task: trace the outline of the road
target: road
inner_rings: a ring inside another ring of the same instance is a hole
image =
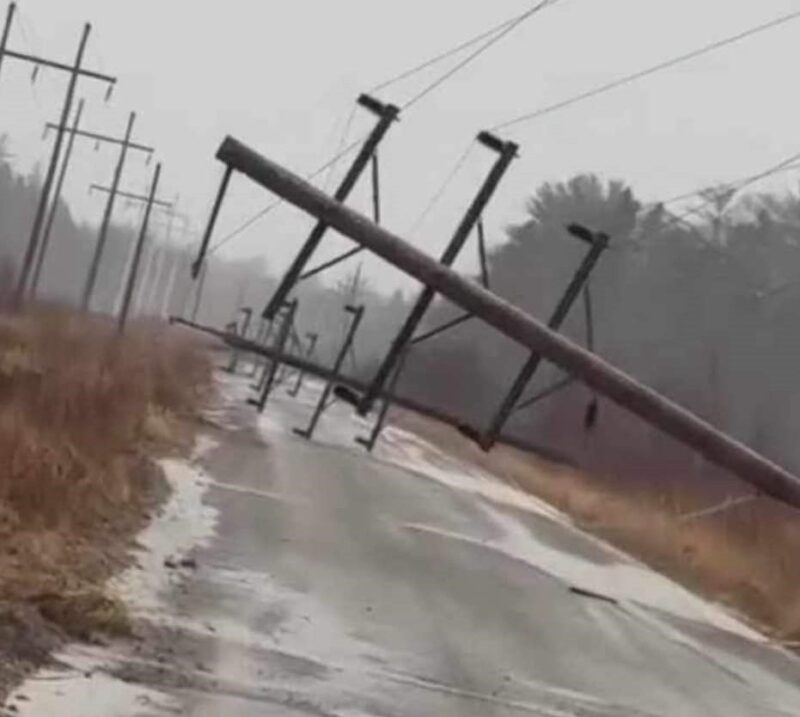
[[[22,688],[15,698],[21,717],[136,717],[180,714],[196,717],[290,715],[354,717],[518,715],[601,717],[787,716],[800,714],[800,663],[789,652],[774,647],[734,619],[572,527],[563,516],[396,428],[391,430],[375,457],[368,457],[352,441],[367,426],[342,405],[331,408],[312,443],[291,435],[291,427],[306,425],[316,393],[314,389],[291,401],[280,388],[260,421],[243,403],[245,380],[225,380],[226,403],[217,410],[194,465],[201,491],[161,518],[153,530],[167,536],[195,529],[204,534],[199,545],[175,547],[166,567],[156,545],[128,586],[137,608],[142,639],[132,646],[74,647],[61,656],[62,667],[46,671]]]

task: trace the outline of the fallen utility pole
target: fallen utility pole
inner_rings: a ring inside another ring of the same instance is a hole
[[[290,203],[300,208],[441,294],[518,343],[538,353],[606,398],[631,412],[681,442],[695,449],[709,461],[732,472],[770,496],[800,509],[800,480],[790,472],[712,426],[682,407],[634,379],[602,359],[548,328],[535,318],[426,255],[406,241],[372,222],[368,218],[327,196],[294,173],[265,158],[237,140],[228,137],[217,152],[218,159],[241,172]]]
[[[326,381],[333,381],[336,385],[335,394],[353,404],[353,399],[344,397],[342,389],[346,390],[351,389],[359,394],[363,393],[367,387],[366,383],[350,376],[334,374],[330,368],[315,363],[302,356],[278,351],[274,346],[259,344],[251,340],[244,339],[232,332],[226,332],[216,328],[202,325],[179,317],[170,317],[170,323],[187,327],[222,340],[228,347],[262,357],[269,363],[275,361]],[[389,400],[394,404],[454,427],[460,425],[461,419],[445,410],[433,407],[412,398],[386,391],[381,394],[380,398]],[[569,465],[570,461],[567,456],[510,435],[503,435],[498,439],[498,443],[537,454],[546,459]],[[249,403],[256,406],[256,401],[252,399]]]
[[[379,145],[393,123],[397,120],[399,109],[393,105],[386,105],[366,95],[361,95],[357,103],[379,116],[378,122],[359,152],[334,195],[334,200],[342,203],[346,201],[362,174],[369,164]],[[264,318],[272,318],[280,307],[286,300],[298,281],[305,267],[327,232],[329,226],[321,220],[314,228],[292,264],[287,271],[263,313]]]
[[[440,260],[440,265],[449,267],[453,264],[476,226],[505,174],[518,153],[518,145],[512,142],[505,142],[486,132],[481,132],[476,139],[483,145],[497,152],[499,156],[462,219]],[[375,375],[371,386],[363,398],[359,408],[359,414],[364,415],[370,411],[377,396],[390,378],[408,344],[413,340],[414,335],[437,294],[435,287],[426,284],[402,327],[393,341],[385,358]]]
[[[77,54],[74,63],[70,66],[29,55],[13,52],[5,48],[14,12],[10,6],[0,52],[0,61],[6,56],[66,71],[70,74],[69,81],[60,119],[59,126],[65,129],[70,117],[79,78],[83,75],[109,83],[109,91],[116,82],[115,78],[84,70],[82,64],[92,25],[87,23],[84,27]],[[15,302],[21,303],[27,290],[37,253],[44,221],[60,157],[65,132],[61,129],[56,136],[44,182],[40,193],[39,200],[26,250],[17,283],[15,294]]]
[[[609,237],[603,233],[593,232],[579,225],[572,225],[567,229],[573,236],[588,243],[590,247],[588,252],[556,307],[547,325],[553,331],[559,331],[574,305],[586,287],[591,274],[609,243]],[[511,416],[542,362],[542,355],[535,351],[525,363],[500,406],[490,422],[488,429],[481,439],[482,446],[486,449],[491,447],[495,439]]]
[[[118,329],[120,333],[124,332],[130,309],[132,299],[136,284],[142,254],[147,237],[148,226],[155,201],[155,196],[157,192],[161,173],[162,166],[160,162],[156,167],[146,207],[145,215],[142,224],[134,252],[133,259],[127,279],[123,301],[118,321]]]
[[[90,309],[92,297],[95,289],[100,265],[105,249],[115,202],[118,192],[128,151],[134,149],[146,152],[152,155],[154,149],[139,145],[135,146],[131,139],[136,119],[136,112],[130,112],[125,135],[121,141],[115,138],[103,138],[102,142],[107,141],[120,145],[120,152],[105,208],[97,240],[83,291],[81,303],[82,308],[85,312]]]
[[[57,183],[38,251],[30,288],[31,296],[36,296],[46,253],[49,246],[50,237],[59,205],[66,177],[74,148],[76,132],[78,131],[86,102],[81,98],[76,112]]]

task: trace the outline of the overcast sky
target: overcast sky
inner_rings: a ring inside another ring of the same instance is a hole
[[[79,95],[86,98],[85,128],[122,135],[129,110],[139,113],[135,139],[155,145],[164,164],[163,196],[180,195],[180,206],[201,228],[222,170],[212,156],[227,133],[303,174],[312,171],[335,153],[356,96],[392,75],[529,7],[530,0],[470,2],[463,0],[232,0],[222,3],[193,0],[22,0],[9,47],[67,61],[74,57],[83,21],[94,24],[86,64],[120,78],[110,105],[103,104],[104,89],[92,80],[82,80]],[[800,29],[800,19],[740,44],[512,130],[504,135],[521,143],[522,151],[491,206],[486,220],[493,243],[501,240],[503,227],[520,218],[525,199],[541,183],[588,170],[630,182],[643,200],[653,200],[756,172],[800,151],[800,106],[795,85]],[[410,111],[392,128],[381,152],[385,224],[404,234],[479,130],[799,8],[798,0],[762,0],[748,3],[712,0],[564,0],[532,19]],[[45,161],[51,145],[42,141],[43,122],[57,119],[66,84],[66,75],[48,70],[31,86],[29,65],[7,59],[0,75],[0,131],[7,132],[20,169]],[[442,200],[411,240],[433,254],[439,254],[493,157],[489,151],[477,146]],[[303,241],[311,221],[284,207],[225,247],[230,256],[264,256],[275,270],[283,268]],[[110,182],[116,150],[83,141],[76,153],[66,194],[77,214],[96,224],[102,213],[102,198],[88,195],[89,182]],[[218,228],[220,238],[272,199],[241,177],[234,182]],[[445,67],[382,92],[379,98],[400,104]],[[373,259],[365,262],[370,277],[384,289],[406,285],[394,270]],[[135,155],[126,170],[124,187],[143,192],[151,168]],[[349,130],[351,141],[369,129],[374,118],[360,109]],[[334,236],[319,253],[323,259],[350,245]],[[352,205],[366,211],[369,205],[367,185],[353,194]],[[786,187],[796,179],[789,174],[764,186]],[[472,251],[460,266],[472,268]],[[119,218],[134,218],[123,206]]]

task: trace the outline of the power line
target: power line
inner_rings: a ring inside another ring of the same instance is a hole
[[[557,3],[561,0],[541,0],[524,12],[453,48],[376,86],[372,92],[385,88],[401,80],[410,77],[447,58],[480,42],[488,37],[489,41],[485,43],[446,73],[425,87],[401,107],[405,110],[418,103],[467,66],[476,60],[532,16],[552,5]],[[270,204],[249,219],[210,249],[210,255],[248,229],[283,203],[281,200]],[[313,174],[305,178],[309,181],[328,169],[333,170],[334,165],[363,141],[363,137],[341,150],[322,167]],[[344,138],[349,131],[353,119],[354,111],[347,121]],[[431,210],[430,206],[423,214],[422,218]]]
[[[509,128],[518,124],[536,119],[634,82],[638,80],[697,58],[756,35],[783,25],[800,18],[799,10],[770,21],[663,62],[648,68],[620,78],[556,103],[533,111],[506,122],[496,125],[492,131],[496,131]]]
[[[379,92],[388,87],[411,77],[457,54],[490,37],[527,16],[531,10],[527,10],[465,41],[450,49],[440,53],[429,59],[382,82],[371,89],[370,94]]]
[[[354,103],[351,108],[345,122],[341,137],[337,146],[337,155],[341,157],[341,153],[345,146],[355,117],[357,107]],[[336,163],[333,163],[328,169],[327,175],[325,179],[324,185],[326,193],[330,192],[330,187],[333,177]]]
[[[408,109],[416,104],[433,92],[459,72],[473,62],[534,15],[552,5],[556,4],[560,0],[542,0],[527,11],[510,22],[495,35],[443,75],[421,90],[403,105],[401,109]]]
[[[676,196],[662,202],[655,203],[650,206],[667,205],[688,199],[697,196],[701,196],[715,189],[726,190],[735,194],[763,179],[781,172],[800,168],[800,153],[792,155],[767,169],[752,175],[715,187],[706,187],[700,190]],[[714,201],[714,197],[710,197],[695,206],[689,208],[679,215],[674,215],[674,219],[667,226],[683,222],[693,214],[699,215],[704,208]]]
[[[407,232],[409,236],[414,234],[441,199],[459,172],[466,162],[474,146],[471,142],[462,154],[458,158],[450,171],[440,186],[432,196],[415,220],[410,226]]]

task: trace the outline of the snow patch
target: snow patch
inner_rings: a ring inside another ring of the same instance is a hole
[[[19,717],[111,717],[117,715],[139,715],[180,714],[180,706],[176,701],[157,691],[138,685],[126,683],[111,676],[99,669],[106,659],[103,653],[86,648],[72,647],[59,656],[59,660],[69,666],[70,671],[50,669],[40,671],[12,694],[7,704],[16,706]]]
[[[138,542],[142,549],[138,556],[138,565],[115,578],[109,584],[110,591],[128,604],[134,614],[148,613],[163,606],[162,594],[170,587],[171,574],[164,564],[167,559],[186,554],[193,548],[207,544],[214,534],[217,518],[217,510],[203,503],[203,498],[209,486],[209,481],[196,467],[179,460],[167,459],[160,462],[172,492],[171,497],[161,512],[139,536]]]
[[[193,548],[206,544],[214,535],[218,512],[202,503],[210,482],[197,467],[184,461],[167,459],[159,462],[171,489],[171,495],[167,503],[137,539],[141,549],[137,556],[138,564],[109,582],[109,591],[125,601],[133,615],[150,615],[165,612],[166,603],[163,599],[173,577],[164,565],[165,559],[186,554]],[[17,706],[20,717],[42,717],[49,714],[64,717],[107,717],[125,714],[179,714],[180,706],[159,692],[118,680],[105,673],[105,667],[114,662],[114,656],[105,650],[72,645],[56,656],[58,662],[69,666],[70,670],[48,668],[39,671],[12,694],[8,702]],[[192,454],[195,461],[217,445],[215,441],[200,437]]]

